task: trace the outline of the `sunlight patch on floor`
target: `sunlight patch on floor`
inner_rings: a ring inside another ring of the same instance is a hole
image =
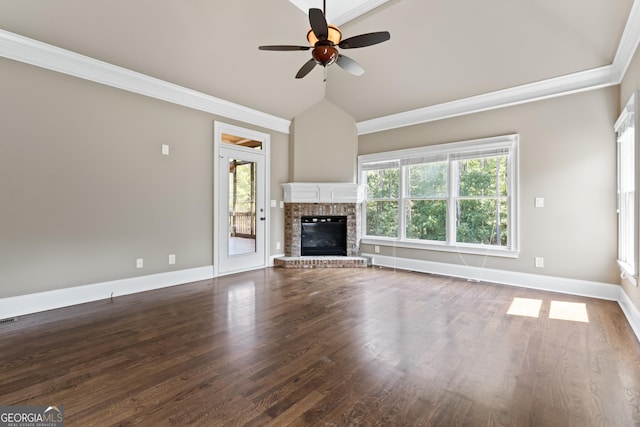
[[[589,321],[585,303],[577,303],[557,301],[551,301],[549,317],[551,319],[555,319],[589,323]]]
[[[549,319],[553,319],[588,323],[589,321],[585,303],[580,303],[557,301],[550,301]],[[513,315],[526,317],[539,318],[543,301],[539,299],[532,299],[515,297],[512,302],[507,312],[508,315]]]
[[[542,305],[542,300],[536,299],[520,298],[516,297],[513,300],[507,314],[514,315],[529,317],[539,317],[539,313]]]

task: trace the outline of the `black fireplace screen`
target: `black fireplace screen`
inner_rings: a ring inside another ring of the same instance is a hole
[[[302,216],[301,221],[302,230],[301,237],[301,256],[307,256],[330,255],[347,256],[347,216]]]

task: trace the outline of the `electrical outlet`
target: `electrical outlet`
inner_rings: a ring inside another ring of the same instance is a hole
[[[169,264],[175,264],[176,262],[176,255],[174,254],[169,254],[168,259]]]
[[[543,268],[544,266],[544,258],[542,257],[535,257],[535,267],[538,268]]]
[[[380,246],[376,245],[374,247],[374,253],[380,253]]]
[[[136,268],[141,269],[139,268],[143,268],[143,259],[141,258],[137,259],[136,260]]]

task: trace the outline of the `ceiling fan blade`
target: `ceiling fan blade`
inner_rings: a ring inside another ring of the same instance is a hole
[[[351,37],[341,41],[339,44],[339,47],[344,49],[365,47],[377,44],[386,41],[390,39],[390,33],[386,31],[378,32],[363,34]]]
[[[317,63],[316,63],[315,59],[312,58],[303,65],[298,72],[295,77],[297,79],[303,78],[304,77],[315,67]]]
[[[356,76],[361,76],[365,71],[357,62],[350,58],[341,54],[339,54],[337,59],[336,64],[349,73]]]
[[[276,51],[300,51],[312,49],[311,48],[310,46],[305,46],[283,45],[268,45],[266,46],[259,46],[258,48],[259,50]]]
[[[311,8],[309,11],[309,17],[310,25],[316,37],[321,41],[326,40],[328,36],[328,26],[324,14],[321,9]]]

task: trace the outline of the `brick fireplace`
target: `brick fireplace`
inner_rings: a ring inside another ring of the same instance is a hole
[[[285,257],[275,260],[275,266],[300,268],[307,267],[366,267],[366,259],[359,257],[361,231],[362,187],[356,184],[344,183],[289,183],[281,185],[284,190],[285,212],[285,232],[284,245]],[[302,229],[302,217],[347,217],[346,242],[346,256],[332,256],[326,257],[302,256],[301,251]]]

